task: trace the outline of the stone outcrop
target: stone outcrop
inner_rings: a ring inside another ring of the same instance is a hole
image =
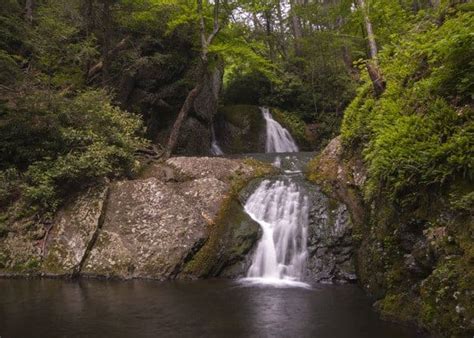
[[[211,155],[211,127],[218,110],[219,95],[222,87],[223,65],[221,60],[216,60],[214,67],[203,74],[202,83],[202,87],[192,106],[187,117],[181,127],[175,150],[173,155],[180,156],[206,156]],[[157,143],[162,145],[166,145],[171,131],[181,106],[171,106],[167,105],[156,110],[152,110],[148,119],[147,127],[149,136]],[[159,103],[159,98],[153,98],[152,102],[155,104]],[[188,89],[177,87],[186,92]],[[184,98],[178,102],[184,102]]]
[[[334,283],[354,282],[356,278],[354,260],[354,254],[352,238],[352,221],[348,209],[346,205],[325,195],[318,187],[307,187],[311,203],[311,207],[309,211],[308,248],[309,259],[308,260],[308,279],[315,282]]]
[[[244,273],[246,266],[246,255],[259,238],[259,226],[244,213],[236,194],[246,183],[255,177],[269,173],[272,168],[256,161],[235,160],[220,158],[178,158],[170,159],[163,163],[151,164],[138,179],[114,182],[91,190],[80,196],[57,214],[50,231],[42,253],[37,249],[27,251],[29,256],[25,261],[35,261],[35,266],[30,268],[23,266],[17,269],[24,273],[51,275],[80,275],[101,277],[165,279],[206,277],[219,275],[234,276]],[[12,235],[10,239],[0,243],[0,252],[5,253],[5,243],[17,243],[23,237]],[[0,271],[5,275],[12,275],[16,271],[11,264],[4,264]],[[24,243],[34,248],[39,247],[31,240]]]

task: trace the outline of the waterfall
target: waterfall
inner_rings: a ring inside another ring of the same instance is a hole
[[[269,110],[269,108],[265,107],[261,107],[262,114],[266,122],[266,147],[265,151],[268,153],[295,152],[299,151],[298,147],[295,142],[288,130],[282,127],[278,122],[274,120]]]
[[[248,271],[247,276],[243,281],[270,284],[304,286],[309,286],[301,282],[305,271],[307,255],[307,240],[308,210],[309,206],[308,197],[302,189],[290,179],[281,178],[275,181],[264,180],[249,198],[245,205],[245,212],[262,227],[263,233],[252,259],[252,263]]]
[[[217,156],[224,155],[224,153],[220,147],[217,142],[213,125],[211,125],[211,138],[212,136],[211,145],[211,154]]]

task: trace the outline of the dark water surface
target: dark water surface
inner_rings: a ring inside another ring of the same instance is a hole
[[[0,280],[0,334],[1,338],[20,337],[245,337],[318,337],[322,338],[353,337],[399,338],[422,337],[414,329],[381,321],[371,309],[370,303],[361,290],[355,286],[314,286],[311,290],[300,288],[245,287],[231,281],[213,280],[191,282],[115,281],[82,280],[76,281],[49,280]]]

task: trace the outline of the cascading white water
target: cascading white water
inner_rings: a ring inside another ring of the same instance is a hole
[[[298,147],[295,142],[290,133],[277,122],[273,118],[268,107],[261,107],[262,114],[266,122],[266,147],[265,151],[268,153],[293,152],[297,152],[299,151]]]
[[[214,128],[215,127],[211,126],[211,134],[212,138],[211,143],[211,154],[217,156],[224,155],[224,153],[218,144],[216,138]]]
[[[268,284],[306,286],[308,285],[301,282],[305,269],[307,253],[308,197],[297,184],[288,179],[280,179],[274,182],[267,180],[263,181],[253,194],[249,198],[245,205],[245,210],[253,220],[259,223],[263,231],[262,237],[259,242],[252,260],[252,264],[244,281]]]

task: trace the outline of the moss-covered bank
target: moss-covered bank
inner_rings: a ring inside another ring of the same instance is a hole
[[[404,321],[413,321],[432,332],[445,336],[472,336],[474,332],[474,222],[473,217],[474,203],[474,132],[472,95],[474,72],[473,64],[474,54],[474,18],[471,4],[440,6],[440,12],[427,17],[401,40],[399,46],[386,46],[379,55],[382,71],[387,81],[386,91],[378,98],[374,95],[370,81],[366,79],[357,96],[345,113],[342,129],[342,137],[332,141],[321,155],[312,161],[308,173],[309,179],[322,185],[328,192],[348,205],[354,220],[354,239],[357,244],[357,271],[361,285],[377,299],[376,308],[387,318]]]
[[[358,155],[345,153],[339,139],[334,139],[322,153],[309,164],[308,179],[321,186],[331,196],[345,203],[349,208],[354,223],[353,234],[353,241],[356,247],[356,268],[360,284],[377,300],[375,306],[386,319],[413,322],[433,332],[446,336],[463,336],[474,333],[474,302],[472,285],[474,285],[473,226],[472,214],[452,207],[449,201],[449,191],[435,196],[425,203],[407,208],[402,208],[381,195],[377,200],[364,200],[362,192],[365,185],[365,169]],[[456,184],[450,188],[456,190]]]

